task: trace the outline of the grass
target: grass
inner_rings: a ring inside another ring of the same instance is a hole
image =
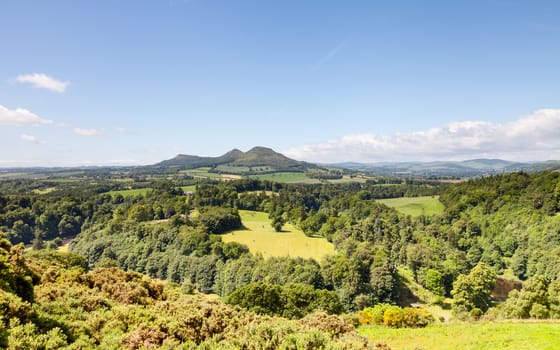
[[[386,199],[377,200],[390,207],[392,207],[405,214],[415,217],[423,215],[443,214],[444,206],[439,200],[439,196],[424,196],[422,197],[406,197]]]
[[[107,192],[112,196],[116,196],[120,194],[124,197],[130,197],[147,194],[146,193],[152,188],[140,188],[136,189],[122,190],[118,190]]]
[[[196,190],[196,185],[191,185],[187,186],[183,186],[180,188],[184,191],[182,192],[195,192]]]
[[[234,174],[238,174],[250,171],[250,168],[246,166],[240,166],[222,165],[217,165],[216,169],[222,172],[230,173]]]
[[[366,336],[375,342],[385,342],[393,350],[412,350],[416,349],[449,350],[461,349],[466,350],[480,350],[509,349],[513,350],[560,349],[560,322],[512,321],[509,322],[437,323],[424,328],[402,328],[398,329],[381,326],[362,326],[358,328],[359,333]]]
[[[203,167],[201,168],[191,169],[185,172],[196,178],[203,178],[216,179],[220,179],[223,177],[219,174],[217,173],[213,173],[207,172],[211,169],[208,167]]]
[[[305,235],[301,230],[290,224],[286,224],[281,232],[277,232],[271,227],[268,213],[240,210],[240,214],[243,224],[246,229],[241,230],[237,230],[221,236],[224,242],[229,242],[233,241],[247,245],[252,253],[260,253],[265,257],[273,257],[286,256],[308,258],[312,258],[319,261],[326,255],[334,254],[334,246],[325,239],[321,238],[312,238]]]
[[[46,188],[40,189],[36,189],[32,191],[33,193],[40,194],[47,194],[52,192],[57,189],[55,188],[57,187],[48,187]]]
[[[297,172],[279,172],[277,173],[266,174],[258,175],[253,175],[249,177],[253,178],[257,178],[261,180],[266,180],[286,183],[303,182],[310,179],[306,174]]]

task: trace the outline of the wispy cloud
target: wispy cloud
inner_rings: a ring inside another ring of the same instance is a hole
[[[32,74],[20,75],[16,77],[16,81],[22,83],[28,83],[32,84],[35,88],[42,88],[46,89],[60,93],[63,93],[69,85],[71,83],[58,80],[48,75],[41,73],[34,73]]]
[[[0,106],[0,125],[9,126],[27,127],[43,125],[52,124],[53,121],[46,119],[41,118],[35,114],[26,109],[20,108],[13,109],[9,109],[1,105]]]
[[[82,128],[76,127],[72,129],[73,133],[80,136],[84,136],[88,137],[97,136],[101,135],[102,131],[102,130],[91,128]]]
[[[22,134],[20,137],[21,140],[31,143],[38,144],[46,144],[46,142],[37,138],[37,137],[30,135],[26,134]]]
[[[317,71],[321,70],[323,66],[333,59],[342,49],[345,45],[347,41],[347,39],[345,39],[340,42],[326,54],[313,64],[312,69],[313,71]]]
[[[428,160],[457,160],[477,158],[500,158],[514,160],[535,160],[560,159],[560,109],[541,109],[509,123],[500,124],[481,121],[469,121],[455,122],[439,127],[411,133],[399,133],[391,135],[362,134],[345,136],[324,143],[286,149],[284,153],[293,158],[319,162],[333,162],[356,161],[362,162]]]

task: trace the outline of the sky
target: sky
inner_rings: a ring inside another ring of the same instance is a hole
[[[218,156],[234,148],[246,151],[255,146],[266,146],[296,159],[317,162],[362,162],[456,160],[480,158],[497,158],[520,161],[560,160],[560,1],[471,0],[458,1],[237,0],[0,0],[0,167],[152,164],[182,154]]]

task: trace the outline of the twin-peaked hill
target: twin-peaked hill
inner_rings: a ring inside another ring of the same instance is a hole
[[[269,148],[263,147],[255,147],[246,152],[234,149],[221,156],[215,157],[206,157],[180,154],[171,159],[163,161],[154,165],[156,167],[177,167],[185,169],[191,169],[203,167],[227,167],[230,172],[248,173],[256,170],[260,172],[297,171],[301,172],[318,166],[313,164],[291,159]]]

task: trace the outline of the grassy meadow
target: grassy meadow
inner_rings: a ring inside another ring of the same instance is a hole
[[[380,202],[390,207],[392,207],[403,213],[414,217],[423,215],[443,214],[444,206],[439,200],[439,196],[423,196],[421,197],[407,197],[384,199],[377,200]]]
[[[256,178],[262,180],[266,180],[285,183],[304,182],[311,179],[304,173],[298,172],[277,172],[279,173],[274,173],[258,175],[253,175],[249,177]]]
[[[393,350],[454,350],[458,349],[465,350],[495,350],[500,349],[523,350],[560,349],[560,322],[513,321],[509,322],[481,322],[468,323],[437,323],[424,328],[391,328],[383,326],[362,326],[358,328],[359,333],[374,341],[384,342]]]
[[[285,256],[309,258],[313,258],[319,261],[325,256],[330,254],[334,254],[334,246],[325,239],[307,237],[301,230],[290,224],[286,224],[281,232],[276,232],[271,226],[267,213],[250,211],[240,210],[243,225],[246,229],[233,231],[227,234],[221,235],[223,242],[229,242],[233,241],[247,245],[252,253],[261,253],[264,257],[279,256]]]
[[[120,194],[124,197],[132,197],[140,195],[145,195],[152,188],[140,188],[136,189],[122,190],[117,190],[108,192],[112,197],[116,196]]]

